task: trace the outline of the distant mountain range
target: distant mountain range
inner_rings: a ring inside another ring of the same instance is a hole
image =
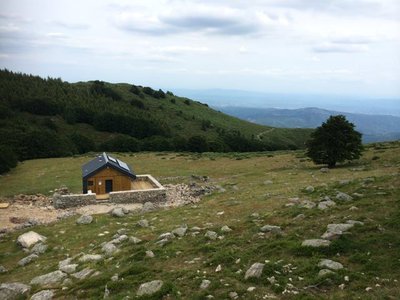
[[[215,108],[225,113],[254,123],[276,127],[293,128],[315,128],[319,126],[331,115],[345,115],[349,121],[356,125],[356,130],[360,131],[363,135],[363,142],[368,143],[372,142],[396,140],[400,139],[400,117],[388,115],[378,115],[360,114],[334,111],[317,108],[286,109],[266,108],[236,107],[228,106]]]

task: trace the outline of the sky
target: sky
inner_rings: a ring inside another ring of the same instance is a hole
[[[400,98],[400,0],[394,0],[170,0],[122,1],[116,0],[0,0],[0,68],[47,77],[59,77],[70,82],[93,80],[97,79],[112,82],[124,82],[168,90],[181,89],[232,89],[292,94],[319,94],[348,95],[387,98]]]

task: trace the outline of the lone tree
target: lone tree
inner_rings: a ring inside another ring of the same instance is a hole
[[[307,143],[307,150],[306,155],[312,159],[315,164],[327,164],[329,168],[334,168],[337,162],[342,162],[346,160],[358,159],[361,155],[363,148],[361,140],[361,133],[360,133],[354,129],[354,124],[346,120],[345,116],[341,115],[330,116],[326,122],[325,122],[312,133],[311,138]]]

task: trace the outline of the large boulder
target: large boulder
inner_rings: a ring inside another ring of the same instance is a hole
[[[264,264],[262,263],[255,263],[246,271],[245,275],[245,279],[252,278],[258,278],[262,275],[263,267],[264,269]]]
[[[115,208],[114,208],[109,212],[112,216],[117,217],[124,217],[125,215],[125,210],[121,207],[117,207]]]
[[[138,295],[136,296],[151,295],[157,292],[161,289],[163,285],[163,281],[159,280],[155,280],[153,281],[147,282],[140,285],[138,290],[136,294]]]
[[[0,284],[0,299],[5,299],[9,300],[18,299],[24,298],[29,292],[32,288],[30,286],[22,283],[16,282],[12,283],[4,283]]]
[[[47,238],[33,231],[30,231],[23,234],[18,237],[17,242],[19,244],[23,247],[25,248],[29,248],[39,242],[45,242]]]
[[[68,275],[63,272],[59,270],[46,274],[38,276],[32,279],[30,283],[32,285],[38,285],[42,287],[45,287],[49,288],[54,287],[61,283],[67,276]]]

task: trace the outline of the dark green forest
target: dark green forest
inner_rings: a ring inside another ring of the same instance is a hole
[[[311,131],[300,129],[274,129],[240,120],[218,112],[199,102],[176,96],[172,93],[131,84],[112,84],[100,81],[69,83],[57,78],[43,78],[36,76],[12,72],[7,70],[0,70],[0,150],[2,154],[0,172],[5,172],[16,165],[18,161],[29,159],[66,156],[94,151],[134,152],[143,151],[244,152],[302,148]]]

